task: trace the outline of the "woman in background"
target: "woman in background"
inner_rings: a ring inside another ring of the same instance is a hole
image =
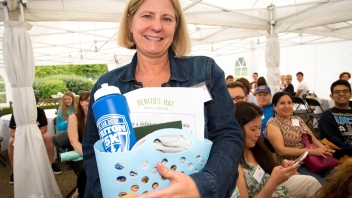
[[[280,90],[284,90],[286,87],[287,86],[285,82],[285,75],[281,75],[280,80],[281,81],[280,84]]]
[[[272,102],[275,112],[274,117],[270,118],[265,129],[264,133],[272,145],[276,152],[278,161],[282,161],[284,158],[289,159],[294,159],[300,156],[306,151],[308,151],[308,155],[313,155],[325,157],[327,155],[331,155],[335,151],[328,146],[323,145],[314,135],[310,130],[302,119],[298,116],[292,116],[293,110],[293,106],[292,97],[289,93],[285,92],[277,92],[273,97]],[[298,170],[299,174],[310,175],[316,178],[322,185],[326,182],[323,177],[325,173],[315,173],[309,172],[305,165],[303,163]],[[312,138],[312,142],[319,148],[310,149],[306,149],[301,137],[303,133],[308,133]]]
[[[350,77],[351,79],[351,74],[348,72],[342,72],[339,77],[340,80],[344,80],[349,81]]]
[[[56,123],[57,130],[59,133],[63,131],[67,131],[68,123],[68,118],[75,110],[75,98],[73,93],[69,91],[65,93],[61,99],[61,103],[59,109],[58,108],[58,113]]]
[[[286,82],[286,88],[282,91],[285,91],[289,93],[293,96],[294,96],[294,86],[292,84],[292,77],[289,73],[288,76],[287,74],[285,78]]]
[[[281,198],[291,196],[295,198],[311,197],[321,186],[317,180],[310,176],[300,175],[296,175],[296,171],[299,165],[289,166],[294,162],[292,161],[284,160],[281,166],[277,163],[272,154],[262,141],[260,137],[261,119],[263,113],[261,108],[251,103],[243,102],[238,102],[236,105],[236,110],[235,117],[242,129],[244,139],[244,143],[240,165],[238,168],[239,173],[239,177],[236,184],[240,195],[239,198],[256,197],[279,197]],[[265,173],[261,179],[255,176],[261,169]]]
[[[82,139],[83,139],[86,120],[88,110],[88,106],[90,98],[90,91],[85,91],[80,94],[79,100],[79,104],[77,108],[77,113],[69,115],[68,128],[68,135],[71,145],[68,149],[69,152],[73,150],[83,156],[82,147]],[[83,160],[81,160],[76,162],[72,161],[68,162],[75,172],[78,173],[77,180],[77,189],[75,193],[71,198],[76,198],[78,193],[80,197],[84,197],[85,188],[86,184],[87,177],[85,172],[83,168]]]
[[[261,77],[258,78],[257,83],[257,87],[261,86],[262,85],[267,85],[266,79],[265,78],[261,76]]]

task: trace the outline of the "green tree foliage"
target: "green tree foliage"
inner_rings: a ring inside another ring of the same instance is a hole
[[[50,98],[52,94],[56,94],[58,92],[62,92],[62,93],[66,92],[67,89],[66,84],[64,81],[60,80],[50,80],[38,86],[40,95],[38,95],[42,98]]]
[[[43,77],[55,75],[76,75],[88,78],[95,80],[103,74],[109,71],[106,64],[97,64],[95,65],[72,65],[52,66],[36,66],[35,77]]]
[[[61,82],[64,82],[66,89],[60,92],[64,93],[67,91],[71,91],[78,95],[82,92],[85,91],[89,91],[92,89],[93,85],[94,82],[84,77],[73,75],[59,75],[55,76],[49,76],[41,78],[35,78],[33,85],[33,88],[36,95],[37,95],[41,98],[48,98],[45,96],[49,95],[50,96],[54,94],[57,94],[58,90],[46,90],[50,92],[45,94],[41,91],[43,91],[40,87],[44,84],[48,82],[53,80],[57,80]]]

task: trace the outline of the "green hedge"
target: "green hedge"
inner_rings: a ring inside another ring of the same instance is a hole
[[[55,76],[49,76],[41,78],[35,78],[33,85],[33,87],[35,94],[41,98],[50,98],[51,95],[57,94],[57,92],[65,93],[67,91],[71,91],[78,95],[82,92],[85,91],[89,91],[92,89],[94,82],[84,77],[73,75],[57,75]]]
[[[76,75],[95,80],[101,76],[103,74],[108,72],[108,68],[106,64],[97,64],[93,65],[70,65],[50,66],[36,66],[35,75],[36,78],[41,77],[46,77],[52,75]]]
[[[65,93],[67,90],[66,84],[64,81],[60,80],[51,80],[39,85],[38,88],[39,88],[40,98],[50,98],[52,94],[57,94],[55,93],[60,92]]]

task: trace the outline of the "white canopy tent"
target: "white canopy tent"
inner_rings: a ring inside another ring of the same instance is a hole
[[[274,26],[273,33],[278,35],[281,49],[288,49],[293,50],[297,45],[300,50],[304,50],[303,46],[323,45],[333,43],[347,43],[352,40],[352,0],[319,1],[315,0],[222,0],[218,1],[210,0],[180,0],[189,25],[189,31],[192,41],[192,55],[206,55],[218,60],[231,56],[235,57],[250,53],[252,58],[256,57],[263,62],[247,61],[249,74],[259,70],[261,75],[265,76],[266,70],[263,66],[265,62],[257,53],[264,54],[265,42],[270,30],[270,24]],[[116,43],[117,31],[120,18],[127,1],[121,0],[27,0],[24,16],[25,21],[29,22],[33,27],[29,32],[34,48],[35,65],[87,64],[106,63],[115,66],[123,65],[130,61],[134,51],[118,47]],[[223,68],[226,74],[233,74],[233,71],[227,69],[235,64],[235,60],[219,66]],[[273,14],[273,20],[270,20],[268,6],[274,5]],[[10,11],[10,19],[17,20],[17,11]],[[8,4],[16,8],[16,0],[8,0]],[[3,75],[3,61],[0,55],[0,71]],[[293,75],[299,70],[291,69],[289,70]],[[342,69],[348,70],[351,62]],[[4,26],[0,26],[1,33]],[[309,58],[308,55],[300,58]],[[305,68],[311,67],[307,64]],[[7,79],[5,75],[5,84]]]
[[[275,83],[279,73],[278,66],[285,73],[295,74],[299,69],[307,74],[306,77],[309,85],[313,81],[313,90],[317,90],[318,85],[323,85],[322,91],[328,89],[325,85],[337,78],[336,74],[342,71],[351,71],[352,62],[350,54],[352,54],[352,0],[321,1],[307,0],[224,0],[220,1],[208,0],[180,0],[189,24],[189,33],[192,39],[193,50],[191,55],[206,55],[214,58],[227,74],[232,74],[235,62],[238,57],[246,57],[249,73],[257,70],[261,74],[268,72],[266,78]],[[126,4],[126,0],[22,0],[25,4],[24,19],[34,27],[29,32],[33,47],[35,65],[85,64],[102,63],[122,65],[130,61],[134,52],[116,46],[116,40],[120,17]],[[16,10],[18,0],[8,0],[7,4],[10,9],[10,20],[17,20],[18,14]],[[11,90],[4,68],[4,60],[0,59],[0,75],[4,77],[7,90]],[[268,51],[276,51],[271,58],[267,56],[264,61],[264,45],[276,46]],[[332,67],[326,63],[332,55],[340,66],[336,71],[337,66]],[[266,36],[276,39],[271,44],[266,40]],[[273,8],[272,19],[267,6]],[[265,65],[270,63],[276,67],[268,67],[267,72]],[[0,30],[3,34],[4,26],[2,22]],[[301,58],[302,61],[297,61],[297,57]],[[273,38],[272,33],[277,34]],[[333,72],[329,70],[335,68]],[[5,36],[1,41],[5,40]]]

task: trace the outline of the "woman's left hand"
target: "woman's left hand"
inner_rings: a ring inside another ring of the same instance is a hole
[[[171,182],[169,186],[160,190],[149,192],[141,195],[136,198],[151,198],[178,197],[200,197],[197,187],[192,178],[183,173],[175,171],[165,167],[159,162],[157,165],[157,169],[160,174],[164,177],[170,179]]]
[[[284,159],[281,164],[283,167],[287,167],[293,164],[295,162],[292,160],[288,160]],[[299,174],[296,170],[295,175],[299,175]]]
[[[281,164],[283,167],[287,167],[294,163],[294,161],[292,160],[288,160],[284,159]]]

